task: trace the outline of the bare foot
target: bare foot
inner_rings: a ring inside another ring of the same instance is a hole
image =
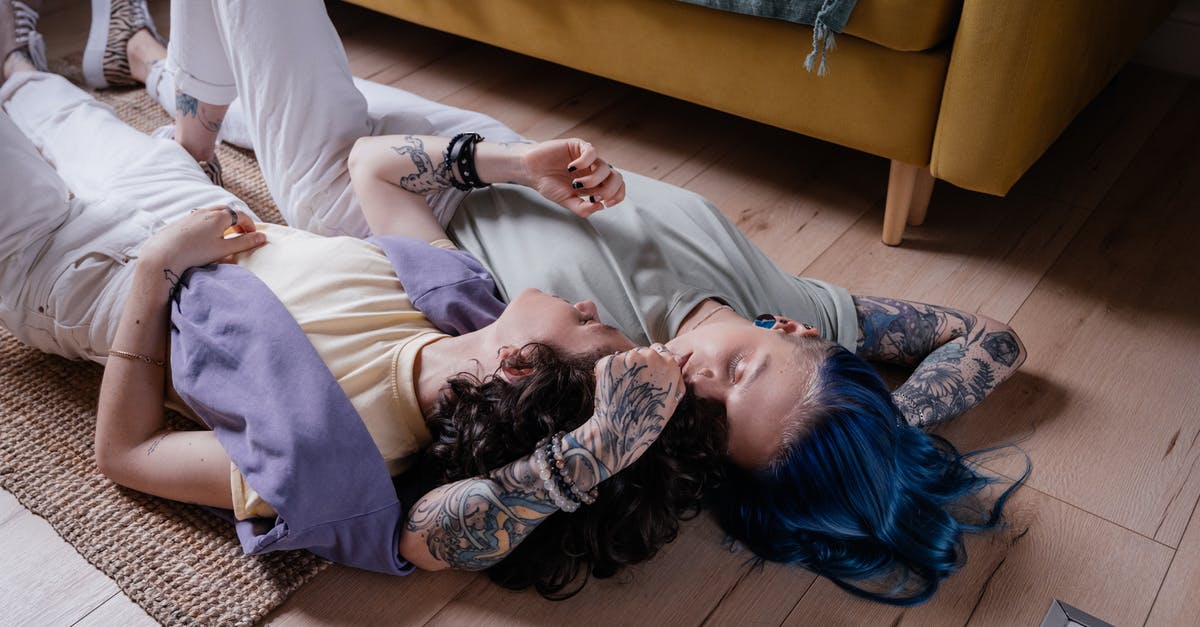
[[[142,83],[146,82],[150,66],[155,62],[165,58],[167,53],[166,49],[151,33],[148,29],[142,29],[128,39],[126,51],[130,64],[130,73],[133,78]]]
[[[22,49],[18,49],[9,54],[3,63],[2,74],[2,79],[0,83],[4,82],[15,73],[25,71],[33,71],[37,70],[27,53]]]

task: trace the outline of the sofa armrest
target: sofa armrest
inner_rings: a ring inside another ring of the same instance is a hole
[[[974,190],[1003,196],[1061,133],[1070,121],[1106,84],[1155,25],[1167,15],[1174,0],[965,0],[953,47],[933,144],[931,166],[934,177]]]

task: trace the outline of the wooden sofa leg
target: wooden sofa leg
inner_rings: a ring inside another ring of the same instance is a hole
[[[892,160],[890,170],[882,237],[883,243],[893,246],[900,244],[906,224],[919,224],[924,218],[932,188],[933,179],[928,169]]]
[[[885,245],[894,246],[901,243],[904,229],[908,219],[916,176],[917,167],[892,159],[890,169],[883,226],[882,240]]]
[[[911,226],[918,226],[924,223],[931,197],[935,180],[932,175],[930,168],[919,168],[914,185],[911,204],[909,210],[907,224]]]

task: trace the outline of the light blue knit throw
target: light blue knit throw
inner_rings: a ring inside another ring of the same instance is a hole
[[[681,0],[686,2],[721,10],[793,22],[813,26],[813,46],[805,61],[805,69],[811,72],[816,67],[818,76],[828,73],[827,53],[835,48],[834,34],[843,31],[857,0]]]

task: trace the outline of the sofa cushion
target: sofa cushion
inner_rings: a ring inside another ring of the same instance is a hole
[[[899,51],[921,51],[931,49],[950,39],[962,9],[963,0],[858,0],[844,29],[844,33]]]

